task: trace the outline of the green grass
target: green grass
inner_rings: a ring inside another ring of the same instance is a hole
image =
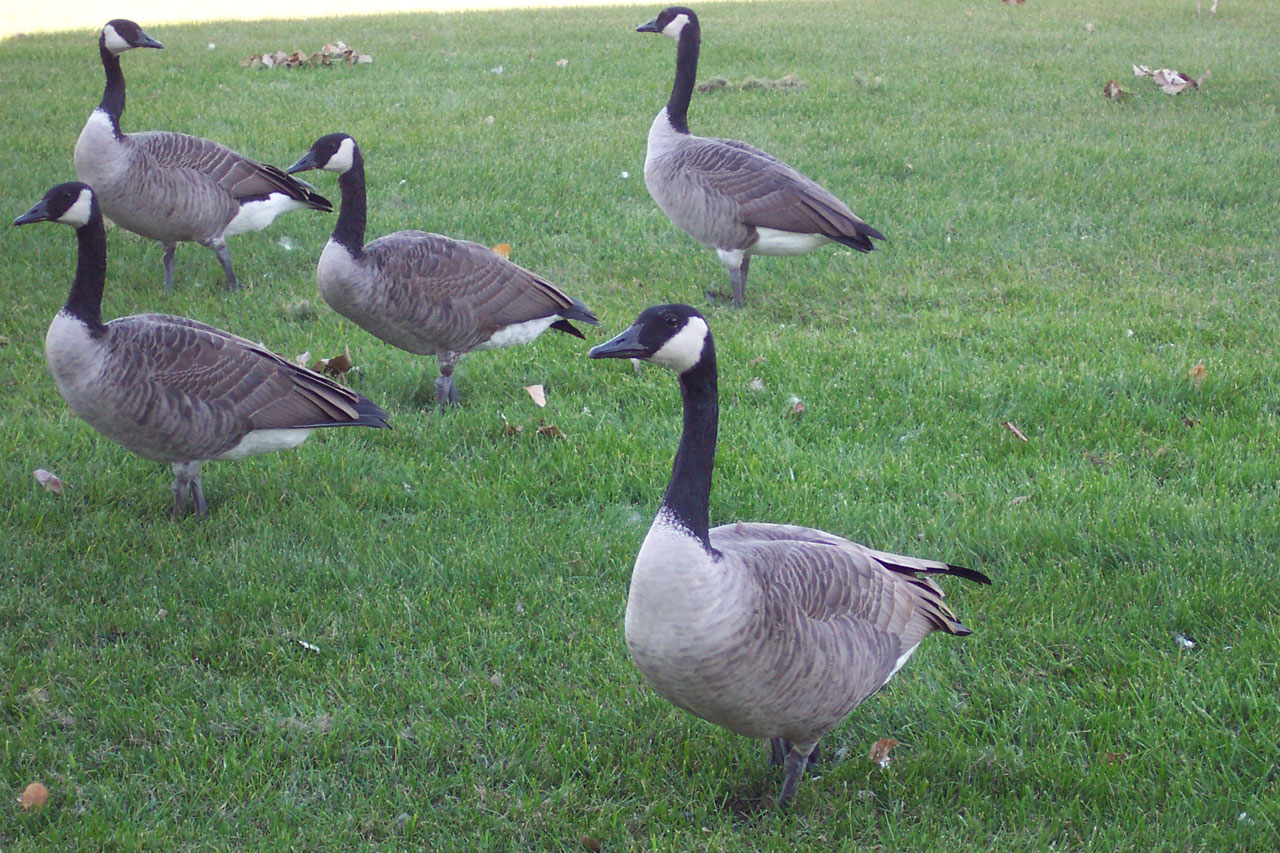
[[[819,179],[892,240],[871,257],[831,250],[753,264],[745,311],[706,307],[722,355],[722,437],[711,517],[809,523],[880,547],[972,565],[996,579],[992,588],[947,584],[972,638],[932,638],[898,678],[825,739],[832,760],[783,815],[760,805],[778,790],[758,745],[679,712],[647,689],[626,655],[621,623],[630,565],[664,485],[679,429],[678,396],[669,373],[587,361],[583,343],[563,336],[467,358],[457,372],[464,407],[444,415],[420,402],[434,363],[387,347],[331,312],[316,295],[312,270],[332,217],[298,212],[230,243],[245,292],[227,294],[211,251],[181,246],[174,293],[162,289],[159,245],[111,230],[106,316],[156,310],[193,316],[292,354],[351,351],[361,369],[350,381],[393,413],[395,431],[328,431],[290,453],[206,467],[210,522],[169,522],[168,470],[130,455],[70,416],[43,368],[42,337],[72,278],[75,239],[66,227],[0,228],[0,484],[0,849],[99,849],[756,849],[1275,850],[1280,840],[1280,647],[1276,209],[1279,6],[1264,0],[1227,0],[1214,18],[1183,2],[998,3],[861,2],[705,6],[702,78],[798,75],[805,88],[696,95],[690,118],[695,131],[749,139]],[[675,45],[630,31],[658,6],[148,28],[168,49],[125,55],[129,129],[179,129],[217,139],[273,163],[290,164],[323,132],[350,131],[366,151],[371,236],[416,227],[513,247],[513,259],[545,274],[600,313],[599,343],[651,302],[692,301],[728,282],[715,256],[675,230],[649,200],[641,179],[645,132],[669,89]],[[0,100],[6,217],[15,217],[73,171],[70,152],[103,83],[91,32],[8,40],[0,49],[10,96]],[[267,49],[314,49],[336,37],[376,58],[360,69],[249,72],[236,61]],[[1213,74],[1203,91],[1171,98],[1128,74],[1133,62]],[[35,778],[53,791],[45,810],[24,814],[12,801]],[[903,741],[883,773],[864,754],[883,735]],[[30,472],[44,466],[69,483],[60,498],[38,489]],[[1126,103],[1101,97],[1109,77],[1134,91]],[[550,405],[538,411],[520,387],[544,383]],[[286,307],[303,298],[317,309],[299,320]],[[537,434],[540,419],[561,427],[563,440]],[[321,192],[338,197],[332,175],[314,175]]]

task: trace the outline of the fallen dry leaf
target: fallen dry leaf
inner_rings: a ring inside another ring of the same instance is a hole
[[[1203,363],[1198,363],[1188,371],[1188,378],[1197,389],[1201,387],[1207,376],[1207,369]]]
[[[766,356],[761,355],[753,358],[747,362],[747,367],[753,367],[757,366],[766,361]]]
[[[887,768],[891,760],[890,753],[899,743],[896,739],[890,738],[881,738],[872,745],[868,758],[882,769]]]
[[[797,400],[791,409],[791,414],[795,415],[799,415],[805,411],[805,407],[801,401]]]
[[[529,394],[535,404],[539,407],[546,407],[546,399],[544,389],[540,383],[534,385],[524,386],[524,390]]]
[[[503,257],[509,259],[511,252],[511,245],[508,243],[500,243],[492,247],[493,251]]]
[[[18,801],[22,808],[26,810],[39,809],[47,802],[49,794],[48,790],[45,785],[39,782],[31,782],[24,790]]]
[[[523,426],[512,424],[508,421],[505,415],[501,415],[504,424],[503,431],[505,435],[512,436],[517,435],[522,433],[524,429]]]
[[[765,385],[763,381],[760,377],[754,377],[749,380],[748,386],[749,390],[756,392],[762,391],[765,389]]]
[[[1103,86],[1103,93],[1105,97],[1114,100],[1118,100],[1129,97],[1132,93],[1123,88],[1116,80],[1110,80]]]
[[[47,491],[57,495],[61,494],[64,487],[63,481],[51,472],[41,468],[34,471],[33,475],[37,483]]]
[[[1028,442],[1027,438],[1017,426],[1012,421],[1006,421],[1001,423],[1001,425],[1010,431],[1019,439],[1024,442]]]
[[[565,433],[557,426],[553,424],[546,424],[541,421],[538,429],[538,433],[545,436],[553,438],[565,438]]]
[[[311,365],[312,370],[333,376],[339,377],[351,370],[354,365],[348,348],[344,348],[344,353],[327,359],[321,358]]]
[[[1153,71],[1145,65],[1133,65],[1133,75],[1140,77],[1148,77],[1167,94],[1176,95],[1188,89],[1198,90],[1209,77],[1211,73],[1208,69],[1200,78],[1192,78],[1188,75],[1174,69],[1162,68]]]
[[[1103,761],[1107,764],[1117,764],[1126,760],[1131,756],[1127,753],[1121,752],[1115,752],[1105,751],[1103,754]]]
[[[1194,428],[1199,422],[1199,421],[1188,416],[1183,416],[1181,420],[1187,428]]]
[[[556,66],[562,68],[568,66],[569,62],[568,58],[560,58],[555,61]]]
[[[1007,3],[1013,5],[1022,5],[1026,0],[1002,0],[1002,2]]]

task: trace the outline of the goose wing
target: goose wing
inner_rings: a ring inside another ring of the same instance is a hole
[[[745,142],[725,139],[703,139],[683,147],[679,167],[684,174],[707,191],[731,199],[736,207],[738,219],[746,225],[797,233],[822,234],[864,251],[872,250],[871,238],[884,239],[881,234],[854,214],[848,206],[829,191],[784,162],[762,150]]]
[[[979,572],[943,563],[877,551],[827,532],[798,526],[763,524],[735,524],[712,530],[712,546],[744,556],[769,598],[794,605],[806,619],[822,622],[862,623],[900,638],[911,648],[933,629],[955,634],[971,633],[943,601],[944,593],[927,575],[948,574],[990,584],[989,578]]]
[[[332,211],[332,204],[304,182],[288,175],[277,167],[251,159],[217,142],[185,134],[154,131],[132,134],[128,136],[148,158],[160,169],[186,171],[216,185],[237,202],[264,199],[275,192],[324,211]]]
[[[426,314],[431,322],[451,325],[456,337],[475,340],[472,346],[483,341],[503,327],[553,315],[595,323],[597,318],[581,303],[544,278],[521,267],[481,244],[421,231],[401,231],[374,241],[364,247],[364,255],[379,267],[388,286],[392,302],[408,316]]]
[[[187,318],[150,314],[122,318],[109,324],[111,359],[104,386],[123,390],[116,401],[123,418],[146,427],[149,431],[169,436],[168,446],[181,445],[185,459],[209,458],[234,446],[250,431],[348,425],[386,426],[386,413],[359,394],[315,372],[292,363],[251,341]]]

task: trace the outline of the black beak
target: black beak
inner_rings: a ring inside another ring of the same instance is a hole
[[[647,348],[642,345],[639,339],[640,333],[640,328],[639,324],[634,324],[626,330],[612,339],[591,349],[588,357],[595,358],[645,358],[651,354]]]
[[[646,23],[637,26],[636,32],[657,33],[661,32],[657,25],[657,18],[655,18]]]
[[[310,150],[295,163],[286,170],[286,174],[294,174],[300,172],[316,169],[320,167],[316,160],[314,152]]]
[[[14,220],[13,225],[18,226],[37,222],[48,221],[52,218],[49,214],[45,198],[40,201],[29,210]]]
[[[144,33],[139,32],[137,39],[133,42],[132,46],[136,48],[145,48],[164,49],[163,44]]]

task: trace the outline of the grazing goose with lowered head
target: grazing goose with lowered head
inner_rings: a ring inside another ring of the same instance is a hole
[[[238,285],[225,237],[265,228],[282,212],[305,208],[332,211],[330,202],[276,167],[250,159],[218,143],[185,134],[158,131],[126,134],[120,128],[126,94],[119,54],[135,48],[162,48],[161,43],[148,36],[132,21],[117,19],[104,25],[98,42],[106,79],[102,101],[91,114],[76,143],[74,162],[78,178],[92,186],[105,215],[126,229],[159,242],[164,246],[163,262],[166,287],[173,288],[174,253],[178,242],[196,242],[214,250],[224,272],[226,287],[236,291]]]
[[[943,602],[943,592],[927,575],[944,574],[990,584],[986,575],[964,568],[874,550],[821,530],[780,524],[740,523],[709,528],[709,499],[718,425],[717,372],[714,345],[705,320],[687,305],[665,305],[647,308],[627,331],[590,351],[592,358],[641,358],[677,372],[684,410],[684,427],[666,494],[636,559],[627,602],[624,630],[631,657],[652,687],[675,705],[740,735],[771,740],[773,762],[786,766],[778,805],[789,802],[804,769],[816,756],[818,740],[900,669],[924,637],[936,630],[956,635],[971,633]]]
[[[131,315],[103,323],[100,317],[106,266],[106,244],[103,217],[90,186],[72,181],[52,187],[36,205],[14,221],[15,226],[44,221],[61,222],[76,228],[79,249],[76,272],[67,302],[50,325],[45,342],[46,359],[57,388],[73,412],[103,434],[143,458],[173,465],[174,517],[185,516],[191,501],[202,518],[208,515],[199,471],[203,461],[236,458],[295,447],[319,427],[351,426],[388,427],[386,413],[363,396],[305,368],[300,367],[250,341],[187,318],[155,314]]]
[[[645,164],[645,183],[652,197],[673,222],[699,242],[715,250],[730,276],[734,307],[741,307],[751,255],[799,255],[832,241],[865,253],[874,250],[872,239],[885,239],[881,233],[856,216],[842,200],[786,163],[743,141],[693,136],[687,125],[687,111],[695,83],[700,44],[700,24],[692,9],[669,6],[652,20],[637,27],[638,32],[662,33],[678,42],[676,74],[669,101],[653,122],[649,131]]]
[[[355,140],[345,133],[323,135],[287,172],[292,173],[314,169],[337,173],[342,200],[336,226],[318,261],[317,280],[321,294],[332,308],[381,340],[411,353],[436,355],[439,372],[434,384],[438,404],[444,407],[461,401],[452,376],[458,361],[469,351],[503,347],[532,341],[548,328],[584,338],[569,320],[598,325],[597,317],[579,300],[571,298],[553,284],[480,244],[416,230],[397,231],[363,245],[366,225],[366,193],[363,156]]]

